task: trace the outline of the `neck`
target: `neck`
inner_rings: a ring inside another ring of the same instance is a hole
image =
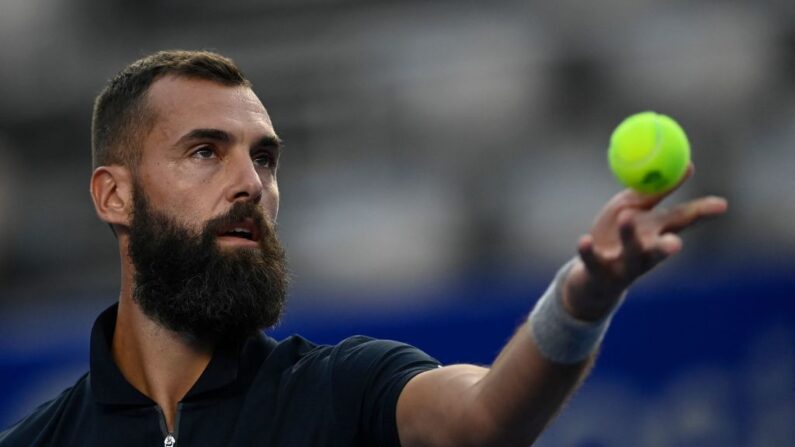
[[[191,343],[182,336],[159,325],[146,316],[132,298],[132,277],[128,271],[122,274],[122,292],[120,296],[116,326],[113,337],[112,350],[114,360],[126,380],[134,387],[157,403],[163,412],[169,432],[174,431],[174,423],[178,404],[196,382],[209,363],[212,356],[213,347]]]

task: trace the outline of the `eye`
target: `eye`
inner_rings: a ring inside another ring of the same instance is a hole
[[[212,147],[208,146],[201,146],[193,151],[191,154],[191,157],[205,160],[215,158],[216,154]]]
[[[252,155],[252,159],[255,164],[260,167],[270,168],[275,166],[275,158],[271,153],[267,152],[261,152]]]

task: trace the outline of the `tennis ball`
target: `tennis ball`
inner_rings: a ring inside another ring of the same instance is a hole
[[[686,172],[690,159],[690,146],[685,132],[675,121],[668,116],[648,111],[630,116],[618,125],[611,137],[608,152],[609,165],[613,173],[622,184],[639,192],[653,194],[664,192],[675,186]]]

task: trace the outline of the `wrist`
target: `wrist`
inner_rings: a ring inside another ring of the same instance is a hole
[[[625,287],[612,285],[606,282],[599,282],[594,279],[580,259],[574,259],[561,287],[561,304],[567,313],[576,319],[587,322],[596,322],[609,316],[615,309],[625,294]]]
[[[530,334],[539,350],[545,358],[555,363],[570,364],[578,363],[590,357],[598,348],[611,320],[612,312],[595,321],[587,321],[576,318],[565,309],[563,303],[563,290],[571,272],[577,261],[573,260],[566,264],[559,270],[550,286],[536,304],[528,319]],[[614,310],[617,306],[613,306],[610,310]]]

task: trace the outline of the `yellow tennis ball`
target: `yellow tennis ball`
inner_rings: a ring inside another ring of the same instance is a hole
[[[611,136],[608,154],[609,165],[613,173],[622,184],[639,192],[653,194],[664,192],[676,185],[685,173],[690,161],[690,146],[685,132],[674,120],[667,116],[649,111],[632,115],[619,124]]]

